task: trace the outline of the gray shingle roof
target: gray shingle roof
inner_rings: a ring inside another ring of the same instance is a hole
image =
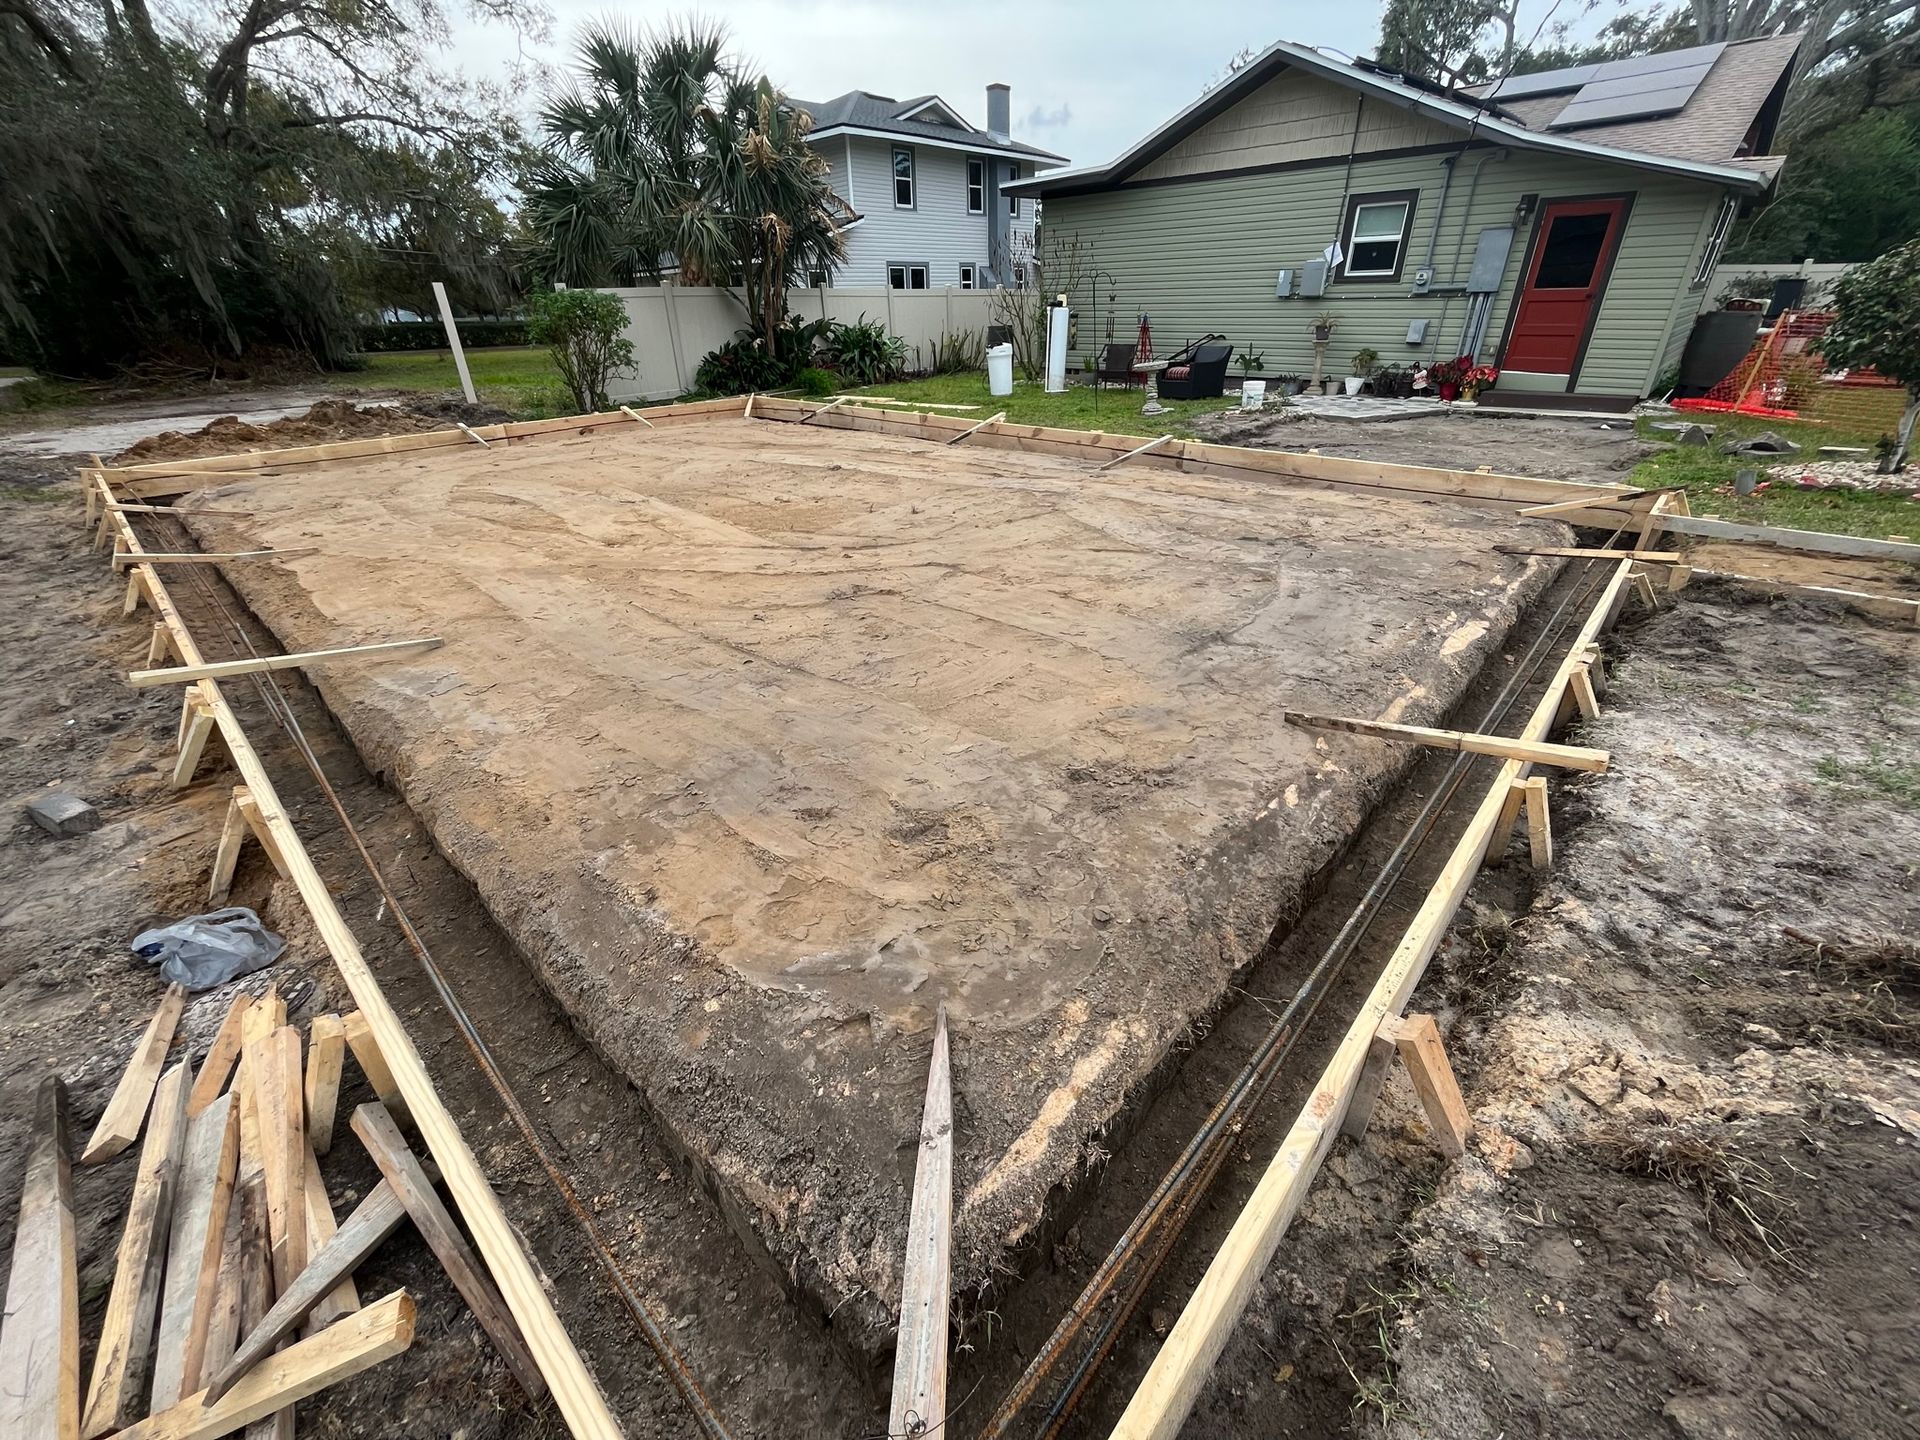
[[[810,102],[789,97],[787,103],[812,115],[816,133],[844,126],[952,143],[982,150],[1017,154],[1064,164],[1066,158],[1018,141],[997,139],[986,131],[900,117],[940,97],[927,95],[901,100],[856,90],[824,102]]]
[[[1787,72],[1803,38],[1799,34],[1728,43],[1682,111],[1665,116],[1582,127],[1571,133],[1593,143],[1686,160],[1714,163],[1742,159],[1742,144],[1778,82]],[[1560,93],[1499,101],[1502,108],[1531,131],[1545,131],[1574,97],[1575,88]],[[1483,93],[1489,86],[1470,87],[1470,93]]]

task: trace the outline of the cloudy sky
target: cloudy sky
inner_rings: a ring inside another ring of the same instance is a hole
[[[708,0],[697,12],[728,25],[738,50],[794,97],[824,101],[856,87],[900,98],[937,93],[974,124],[984,123],[984,86],[997,80],[1011,85],[1014,136],[1085,165],[1108,160],[1195,98],[1237,51],[1285,38],[1349,53],[1370,53],[1378,32],[1376,3],[1184,3],[1180,0],[952,0],[938,4],[916,0]],[[606,14],[639,25],[660,23],[684,8],[612,6],[593,0],[548,0],[555,18],[550,37],[523,47],[527,60],[562,64],[581,23]],[[503,74],[522,47],[504,31],[467,26],[456,39],[452,57],[471,75]]]

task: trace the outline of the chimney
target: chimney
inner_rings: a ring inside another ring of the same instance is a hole
[[[987,109],[987,132],[998,141],[1007,142],[1010,138],[1010,87],[1003,83],[993,83],[986,86]]]

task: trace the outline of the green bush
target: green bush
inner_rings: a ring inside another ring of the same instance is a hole
[[[896,378],[901,373],[905,360],[904,342],[888,333],[882,322],[865,320],[864,314],[858,323],[836,325],[827,335],[822,346],[823,359],[851,385],[872,385]]]
[[[938,375],[968,373],[983,370],[985,366],[986,339],[984,330],[964,330],[947,333],[933,341],[932,362],[929,373]]]
[[[735,395],[786,388],[794,367],[780,357],[769,353],[761,343],[742,332],[739,337],[720,346],[703,358],[696,372],[695,386],[716,395]]]
[[[360,348],[366,352],[430,351],[446,348],[445,330],[440,320],[385,323],[363,326],[360,333]],[[521,320],[456,320],[456,327],[463,347],[471,349],[504,346],[523,346],[529,343],[527,322]]]
[[[839,377],[829,370],[812,366],[800,370],[794,378],[796,384],[808,397],[821,398],[834,394],[840,387]]]
[[[582,414],[610,409],[607,384],[616,372],[631,371],[634,361],[633,344],[622,336],[627,324],[626,308],[619,298],[606,292],[578,289],[533,291],[529,296],[527,331],[529,342],[546,347]]]

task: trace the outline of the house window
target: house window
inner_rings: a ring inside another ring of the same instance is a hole
[[[963,263],[958,266],[959,287],[965,290],[971,290],[976,288],[976,266],[970,263]]]
[[[966,162],[967,209],[969,214],[983,214],[985,194],[985,170],[986,162],[982,158],[970,157]]]
[[[1020,201],[1018,195],[1008,194],[1008,212],[1011,217],[1017,219],[1020,214]],[[1016,164],[1008,166],[1007,178],[1009,182],[1016,181],[1020,178],[1020,167]]]
[[[830,273],[824,269],[814,269],[809,272],[808,281],[809,286],[824,289],[830,286]]]
[[[1012,266],[1012,272],[1013,288],[1018,289],[1025,289],[1027,282],[1025,264],[1017,263]]]
[[[890,262],[888,266],[888,285],[894,289],[903,289],[923,290],[928,288],[928,266],[923,263],[910,263]]]
[[[915,186],[914,153],[910,148],[895,148],[892,152],[894,203],[896,208],[915,209]]]
[[[1342,240],[1343,258],[1339,278],[1345,280],[1397,280],[1400,274],[1417,191],[1401,191],[1355,196],[1350,198]]]
[[[1691,282],[1691,288],[1702,288],[1708,283],[1726,246],[1738,209],[1738,200],[1730,194],[1722,200],[1707,243]]]

